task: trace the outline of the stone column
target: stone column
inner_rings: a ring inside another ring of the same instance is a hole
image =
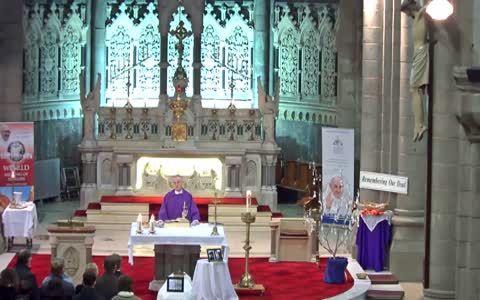
[[[426,192],[425,186],[427,173],[426,148],[427,142],[425,137],[421,142],[413,143],[412,136],[414,124],[411,94],[409,84],[409,80],[413,49],[411,41],[411,20],[405,14],[401,14],[400,72],[400,92],[398,152],[398,175],[409,177],[408,195],[399,194],[394,212],[393,223],[393,238],[390,259],[390,266],[392,271],[400,281],[421,281],[423,277],[423,270],[417,266],[423,265],[424,251],[424,207]]]
[[[362,80],[362,89],[363,93],[362,97],[361,132],[361,170],[376,172],[380,171],[380,143],[381,131],[379,110],[383,95],[381,94],[382,82],[382,72],[381,67],[383,63],[383,18],[384,0],[364,0],[363,23],[364,21],[363,32]],[[361,190],[361,198],[376,202],[379,198],[379,192],[367,190]]]
[[[160,97],[166,97],[167,93],[167,81],[172,79],[171,78],[167,78],[168,74],[167,72],[168,66],[168,34],[165,34],[161,32],[161,49],[160,54],[161,52],[160,63]]]
[[[262,173],[261,194],[262,204],[269,206],[272,211],[277,211],[277,192],[275,182],[275,175],[276,155],[264,155],[262,162]]]
[[[433,117],[432,132],[433,136],[432,171],[432,189],[429,260],[429,274],[428,289],[424,289],[424,299],[456,299],[455,291],[456,265],[456,237],[458,232],[456,226],[456,211],[458,195],[458,163],[459,151],[458,143],[459,125],[455,117],[460,102],[456,96],[452,70],[455,59],[458,55],[454,50],[448,39],[448,35],[444,34],[445,39],[441,39],[435,44],[433,62],[434,73],[433,78]]]
[[[197,35],[196,33],[194,36],[193,60],[193,92],[194,96],[199,97],[200,97],[201,92],[201,37],[201,32]]]
[[[279,228],[280,222],[277,218],[276,220],[270,222],[271,234],[271,249],[270,253],[269,262],[278,262],[278,243],[277,239],[279,235],[278,230],[279,232]]]
[[[22,121],[22,103],[23,69],[23,46],[24,42],[23,23],[23,1],[5,1],[0,1],[0,16],[1,40],[0,55],[1,59],[0,68],[0,121]]]
[[[96,150],[88,147],[83,146],[79,146],[79,151],[81,152],[81,156],[83,168],[83,172],[82,181],[80,192],[80,208],[87,209],[89,202],[97,202],[97,180],[96,176],[97,172],[97,154]]]
[[[241,197],[242,195],[240,187],[241,187],[240,168],[242,161],[242,157],[236,156],[225,156],[225,161],[227,176],[227,185],[225,189],[225,197]]]
[[[262,87],[268,87],[268,63],[267,59],[270,51],[269,46],[269,10],[270,4],[268,0],[254,0],[254,31],[253,54],[255,58],[253,68],[253,95],[254,107],[258,107],[257,90],[257,82],[256,78],[261,77]]]
[[[106,76],[106,32],[105,23],[107,18],[106,11],[107,13],[106,0],[98,0],[96,1],[92,1],[91,6],[91,38],[90,51],[87,55],[87,62],[91,61],[90,68],[91,72],[90,77],[90,87],[94,87],[97,76],[96,74],[101,73],[101,86],[100,90],[105,92],[107,79]],[[101,92],[101,104],[106,104],[105,93]],[[89,56],[92,60],[88,60]]]

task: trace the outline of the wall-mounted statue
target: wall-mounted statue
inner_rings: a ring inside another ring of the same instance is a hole
[[[262,114],[263,118],[264,144],[276,144],[275,139],[275,131],[274,133],[275,125],[275,119],[277,115],[278,111],[279,101],[279,79],[277,78],[275,85],[274,96],[269,96],[264,89],[261,82],[260,77],[257,78],[258,94],[258,101],[259,109]]]
[[[83,137],[82,144],[84,144],[95,141],[94,131],[95,127],[95,116],[96,112],[98,112],[100,104],[100,98],[101,76],[98,72],[96,83],[94,89],[86,97],[85,88],[85,75],[83,71],[80,75],[80,100],[84,117],[83,120]]]
[[[429,52],[428,29],[426,15],[426,7],[429,1],[425,1],[425,5],[423,7],[415,0],[404,0],[401,6],[401,11],[414,19],[413,24],[413,40],[414,52],[412,62],[410,78],[410,85],[412,96],[412,104],[414,115],[415,124],[413,142],[420,141],[427,130],[428,129],[424,121],[424,103],[423,99],[427,96],[427,87],[429,83],[429,65],[430,63]]]

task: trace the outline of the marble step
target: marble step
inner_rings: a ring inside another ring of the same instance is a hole
[[[149,220],[148,210],[140,212],[127,212],[123,211],[117,212],[109,211],[91,210],[87,210],[87,221],[92,222],[97,222],[101,223],[106,222],[122,222],[129,223],[136,221],[139,213],[141,213],[143,222],[145,222]]]
[[[108,203],[102,202],[101,205],[101,211],[110,212],[127,212],[136,213],[138,216],[138,213],[148,212],[149,210],[149,204],[147,203]]]

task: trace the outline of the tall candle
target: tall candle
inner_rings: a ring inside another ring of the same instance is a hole
[[[251,205],[251,197],[252,193],[251,190],[247,190],[246,195],[246,207],[247,213]]]
[[[13,170],[12,169],[10,177],[11,179],[15,179],[16,175],[15,177],[15,171]]]

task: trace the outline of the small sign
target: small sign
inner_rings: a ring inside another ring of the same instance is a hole
[[[360,171],[360,188],[390,192],[402,194],[408,194],[408,177],[399,176],[381,173],[370,172],[364,171]]]
[[[167,277],[167,292],[176,292],[183,293],[184,291],[184,277],[182,276],[171,276]]]
[[[223,261],[223,257],[222,250],[221,248],[216,248],[212,249],[207,249],[207,254],[209,263],[210,262],[216,262]]]

